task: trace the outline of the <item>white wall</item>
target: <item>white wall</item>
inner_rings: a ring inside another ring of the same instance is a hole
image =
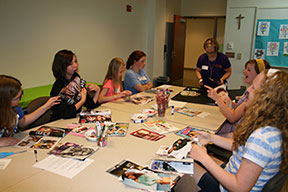
[[[108,64],[113,57],[121,57],[125,60],[132,51],[136,49],[140,49],[147,53],[147,65],[146,69],[151,78],[163,74],[163,49],[165,33],[166,6],[166,0],[120,0],[48,0],[0,0],[0,62],[1,74],[6,74],[14,76],[21,80],[24,88],[49,84],[53,83],[54,79],[51,69],[53,58],[56,52],[65,48],[72,50],[78,57],[81,75],[85,80],[102,83]],[[132,5],[132,12],[126,12],[126,4]],[[155,62],[160,68],[153,66]]]
[[[227,0],[226,26],[224,42],[224,51],[235,52],[236,56],[239,52],[241,55],[241,59],[233,58],[235,59],[230,59],[232,66],[232,74],[229,80],[229,88],[236,89],[243,85],[245,85],[243,81],[243,74],[244,66],[245,62],[252,58],[251,54],[253,47],[253,40],[255,24],[255,19],[257,16],[257,8],[273,8],[288,7],[288,0],[273,0],[275,1],[267,0]],[[241,13],[245,18],[241,22],[241,29],[237,30],[238,25],[237,20],[234,18]],[[234,42],[234,46],[233,50],[227,50],[227,42]]]

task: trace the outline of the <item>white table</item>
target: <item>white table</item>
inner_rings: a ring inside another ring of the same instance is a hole
[[[139,106],[129,103],[123,103],[123,100],[101,105],[100,109],[111,109],[112,113],[112,120],[115,122],[129,122],[129,128],[126,137],[109,137],[107,146],[102,148],[90,157],[95,161],[72,179],[67,178],[47,171],[32,167],[35,163],[35,157],[32,149],[28,149],[27,152],[10,156],[5,158],[12,160],[6,169],[0,171],[0,191],[10,192],[21,191],[37,192],[64,191],[74,192],[85,191],[111,191],[115,192],[128,191],[138,191],[140,190],[127,187],[117,180],[119,179],[105,171],[123,160],[129,160],[141,165],[149,165],[160,145],[170,146],[179,136],[173,133],[167,134],[165,138],[155,142],[142,139],[130,135],[130,133],[141,128],[147,128],[141,124],[134,124],[130,119],[131,113],[137,112],[141,112],[143,108],[147,108],[147,106]],[[175,113],[173,117],[168,110],[164,119],[170,123],[181,129],[189,125],[194,125],[199,127],[208,125],[211,126],[220,126],[224,119],[219,111],[217,107],[188,104],[189,106],[201,109],[209,110],[213,115],[203,119],[194,118]],[[66,135],[61,141],[69,141],[89,146],[97,145],[94,142],[90,142],[83,138],[70,135]],[[64,126],[69,123],[78,122],[79,118],[64,120],[60,120],[47,124],[53,126]],[[19,151],[23,149],[14,146],[8,147],[0,148],[0,152],[7,151]],[[47,150],[38,150],[38,159],[39,161],[47,157]],[[28,134],[28,131],[17,134],[16,137],[23,139]],[[148,106],[152,106],[149,102]]]

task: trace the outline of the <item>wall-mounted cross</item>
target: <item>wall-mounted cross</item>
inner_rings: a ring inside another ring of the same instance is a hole
[[[236,18],[238,21],[238,31],[240,29],[241,25],[241,19],[244,19],[244,15],[243,17],[240,13],[239,16],[236,17]]]

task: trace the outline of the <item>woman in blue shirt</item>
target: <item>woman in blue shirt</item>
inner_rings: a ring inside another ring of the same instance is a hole
[[[129,90],[134,94],[150,89],[153,86],[151,81],[143,69],[145,67],[146,63],[146,54],[142,51],[137,50],[130,54],[126,64],[126,67],[128,70],[125,75],[124,82],[124,88],[125,90]]]

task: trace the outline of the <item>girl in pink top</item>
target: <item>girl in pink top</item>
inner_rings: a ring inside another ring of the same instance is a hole
[[[112,59],[108,67],[108,70],[104,81],[102,89],[100,93],[98,101],[101,103],[106,102],[108,102],[114,100],[131,95],[131,91],[126,90],[122,92],[122,80],[123,74],[125,70],[125,65],[124,61],[120,58],[115,57],[117,58]]]

